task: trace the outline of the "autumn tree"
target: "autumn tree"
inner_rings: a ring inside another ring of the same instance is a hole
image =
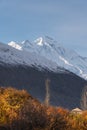
[[[81,107],[83,110],[87,110],[87,86],[85,86],[82,92],[81,101]]]
[[[50,103],[49,104],[50,100],[50,87],[49,89],[50,85],[50,80],[48,79],[45,81],[46,91],[45,104],[47,107],[48,107]]]

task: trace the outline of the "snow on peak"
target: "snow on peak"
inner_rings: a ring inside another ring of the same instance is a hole
[[[29,52],[26,54],[31,53],[33,53],[35,56],[35,58],[37,54],[38,56],[38,61],[41,67],[41,63],[41,62],[46,63],[45,62],[43,59],[41,60],[39,57],[45,57],[43,58],[45,59],[52,62],[52,63],[56,63],[57,66],[59,67],[59,66],[68,70],[76,74],[85,79],[87,79],[87,58],[83,58],[80,56],[75,52],[71,50],[69,50],[65,48],[60,44],[52,38],[47,36],[43,37],[41,37],[32,42],[30,42],[27,40],[24,41],[20,43],[13,42],[13,41],[7,44],[19,50],[21,50],[24,52],[22,53]],[[41,61],[40,63],[40,59]]]
[[[39,38],[34,41],[35,45],[36,44],[40,46],[43,46],[44,41],[42,37]]]
[[[34,43],[37,45],[41,46],[45,45],[48,46],[52,46],[56,44],[58,42],[56,41],[52,38],[48,36],[43,36],[45,37],[40,37],[35,40]]]
[[[22,50],[22,47],[20,45],[13,41],[12,41],[8,43],[8,45],[13,47],[19,50]]]

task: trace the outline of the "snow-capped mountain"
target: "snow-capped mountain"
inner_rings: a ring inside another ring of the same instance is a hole
[[[42,102],[44,102],[45,97],[46,93],[45,83],[48,78],[50,81],[50,103],[51,105],[60,106],[67,108],[72,109],[76,107],[80,107],[81,97],[83,91],[85,86],[87,86],[87,81],[83,79],[87,79],[87,73],[86,68],[87,58],[82,57],[77,54],[76,52],[67,50],[63,47],[57,42],[51,38],[47,37],[43,37],[45,38],[39,38],[35,41],[31,42],[27,40],[19,43],[13,41],[9,43],[9,45],[1,43],[0,44],[0,86],[7,87],[7,86],[11,86],[19,89],[25,89],[30,92],[33,96],[37,98]]]
[[[26,50],[22,51],[18,51],[23,49],[21,48],[23,47],[19,47],[19,45],[14,42],[11,42],[11,44],[15,47],[14,49],[13,47],[12,47],[2,43],[0,43],[0,64],[15,65],[15,66],[20,65],[28,66],[32,67],[34,66],[40,70],[41,68],[41,70],[46,69],[50,71],[52,71],[56,72],[57,69],[59,72],[65,71],[63,68],[59,67],[59,70],[57,65],[56,62],[53,62],[49,60],[42,56],[41,56],[35,52],[31,53],[33,52],[24,51]],[[15,49],[15,48],[17,47],[17,49]]]
[[[72,50],[68,50],[68,49],[63,47],[63,46],[53,39],[47,36],[46,36],[43,38],[41,37],[32,42],[31,42],[27,40],[24,41],[19,43],[15,42],[11,41],[13,42],[8,43],[8,45],[17,49],[18,50],[19,50],[20,57],[19,58],[19,62],[20,60],[20,59],[26,63],[26,64],[30,64],[39,66],[43,68],[48,68],[49,70],[57,72],[59,67],[63,68],[70,71],[83,78],[87,80],[87,58],[82,57],[76,53],[76,52]],[[23,55],[20,54],[22,53]]]

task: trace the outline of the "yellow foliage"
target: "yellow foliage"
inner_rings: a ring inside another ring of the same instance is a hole
[[[25,101],[26,102],[28,98],[29,100],[30,95],[24,90],[18,90],[10,87],[8,88],[0,88],[0,124],[5,123],[3,124],[10,122],[11,122],[11,120],[18,118],[18,112],[23,105]]]
[[[0,90],[0,130],[1,130],[1,126],[8,126],[8,130],[12,130],[12,127],[14,127],[18,130],[39,130],[87,130],[87,111],[83,111],[81,114],[75,113],[73,113],[68,110],[64,109],[60,107],[56,107],[50,106],[47,107],[35,99],[31,97],[32,96],[28,94],[27,91],[23,90],[18,90],[14,88],[8,87],[10,88],[5,88],[1,87]]]

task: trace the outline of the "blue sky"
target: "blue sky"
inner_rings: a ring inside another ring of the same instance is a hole
[[[68,48],[70,48],[76,50],[79,54],[87,57],[87,0],[0,0],[0,41],[6,43],[13,40],[14,41],[21,41],[27,39],[31,41],[32,41],[41,36],[47,35],[54,38],[56,40],[60,43]]]

